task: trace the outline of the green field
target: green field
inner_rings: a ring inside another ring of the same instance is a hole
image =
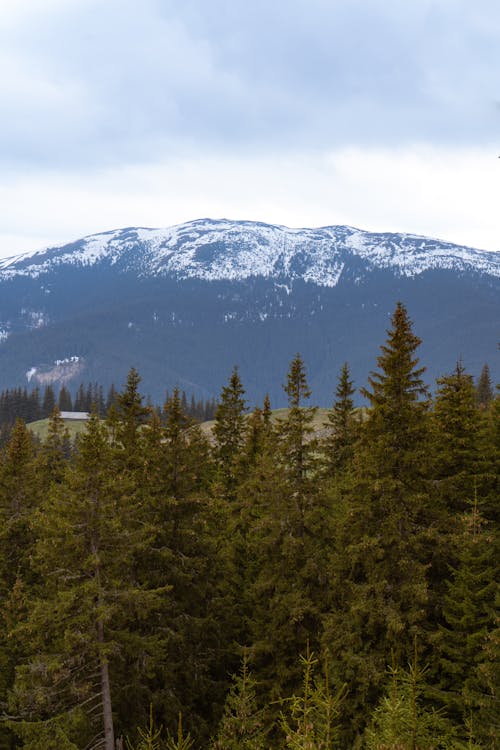
[[[47,436],[49,423],[50,421],[48,417],[47,419],[38,420],[27,425],[27,426],[42,442]],[[79,434],[84,431],[87,421],[85,420],[63,420],[65,426],[68,430],[69,435],[72,440]]]
[[[325,429],[325,424],[329,423],[327,417],[329,410],[325,408],[317,408],[312,424],[314,437],[320,437],[323,433]],[[289,410],[288,408],[281,408],[272,411],[272,421],[275,422],[284,421],[287,417]],[[204,433],[208,435],[211,435],[215,422],[213,420],[202,423],[201,427]]]

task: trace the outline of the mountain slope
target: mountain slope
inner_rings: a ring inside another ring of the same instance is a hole
[[[452,368],[460,355],[473,374],[488,360],[495,376],[495,353],[500,315],[500,253],[487,253],[415,235],[369,233],[350,227],[295,229],[259,223],[204,219],[165,229],[128,228],[86,237],[74,243],[0,261],[0,387],[53,381],[77,384],[82,380],[120,383],[132,364],[143,374],[145,390],[158,400],[173,384],[206,396],[218,393],[233,364],[237,363],[251,399],[259,399],[269,390],[277,406],[284,402],[281,387],[290,358],[300,350],[308,365],[316,402],[329,404],[342,361],[349,360],[358,385],[363,384],[374,363],[396,300],[406,302],[417,332],[423,339],[422,360],[429,368],[429,380]]]

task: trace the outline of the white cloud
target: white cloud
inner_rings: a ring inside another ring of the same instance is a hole
[[[345,222],[375,229],[397,229],[431,234],[478,246],[498,248],[493,195],[498,195],[499,135],[500,4],[494,0],[289,0],[286,5],[260,0],[183,0],[9,0],[0,7],[0,105],[5,116],[0,119],[1,252],[30,248],[43,242],[62,241],[106,228],[134,224],[165,225],[202,215],[238,217],[307,225]]]
[[[173,159],[160,164],[109,169],[93,175],[45,173],[19,178],[6,187],[0,187],[0,201],[8,221],[0,247],[0,254],[6,255],[48,244],[66,242],[86,234],[124,226],[164,226],[204,216],[260,220],[292,226],[315,226],[345,223],[376,231],[404,231],[424,234],[489,250],[499,250],[497,201],[500,179],[500,162],[489,149],[436,149],[421,147],[412,149],[343,149],[321,154],[296,153],[269,158],[235,158],[220,154],[189,160]],[[26,232],[26,215],[34,228],[32,234]]]

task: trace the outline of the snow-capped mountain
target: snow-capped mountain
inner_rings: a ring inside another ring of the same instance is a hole
[[[394,274],[411,277],[432,269],[479,272],[487,275],[500,276],[500,255],[410,234],[372,233],[346,226],[337,226],[314,229],[292,229],[282,226],[252,222],[202,219],[164,229],[128,228],[92,235],[74,243],[0,260],[0,278],[11,278],[22,275],[36,277],[45,275],[59,266],[72,265],[85,267],[108,262],[121,272],[135,272],[139,277],[169,276],[179,279],[197,278],[208,281],[223,280],[241,281],[252,277],[300,279],[322,286],[336,286],[344,270],[349,268],[355,258],[365,262],[367,272],[379,268],[391,270]]]
[[[282,384],[290,359],[300,350],[308,367],[316,401],[330,403],[339,367],[348,359],[358,385],[364,384],[369,371],[375,368],[377,353],[397,299],[406,303],[423,343],[421,360],[429,369],[429,380],[452,369],[459,356],[475,375],[486,360],[494,373],[500,314],[500,253],[488,253],[416,235],[365,232],[348,226],[296,229],[253,222],[203,219],[164,229],[128,228],[89,236],[70,244],[0,260],[0,387],[63,381],[75,386],[86,380],[120,384],[132,364],[144,375],[144,389],[158,399],[174,385],[199,394],[217,394],[234,364],[238,364],[251,401],[269,391],[277,406],[283,402]]]

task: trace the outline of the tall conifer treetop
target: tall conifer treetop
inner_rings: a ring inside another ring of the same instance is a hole
[[[400,460],[415,459],[408,455],[417,448],[424,434],[423,416],[428,408],[428,389],[421,378],[426,367],[418,367],[419,360],[415,353],[422,341],[412,332],[412,323],[403,304],[398,302],[391,321],[392,325],[386,343],[381,346],[381,354],[377,360],[379,371],[372,372],[368,380],[371,389],[361,388],[361,392],[369,401],[372,407],[365,431],[368,440],[376,439],[380,449],[378,457],[379,466],[377,470],[379,472],[383,464],[395,478],[403,471]]]

